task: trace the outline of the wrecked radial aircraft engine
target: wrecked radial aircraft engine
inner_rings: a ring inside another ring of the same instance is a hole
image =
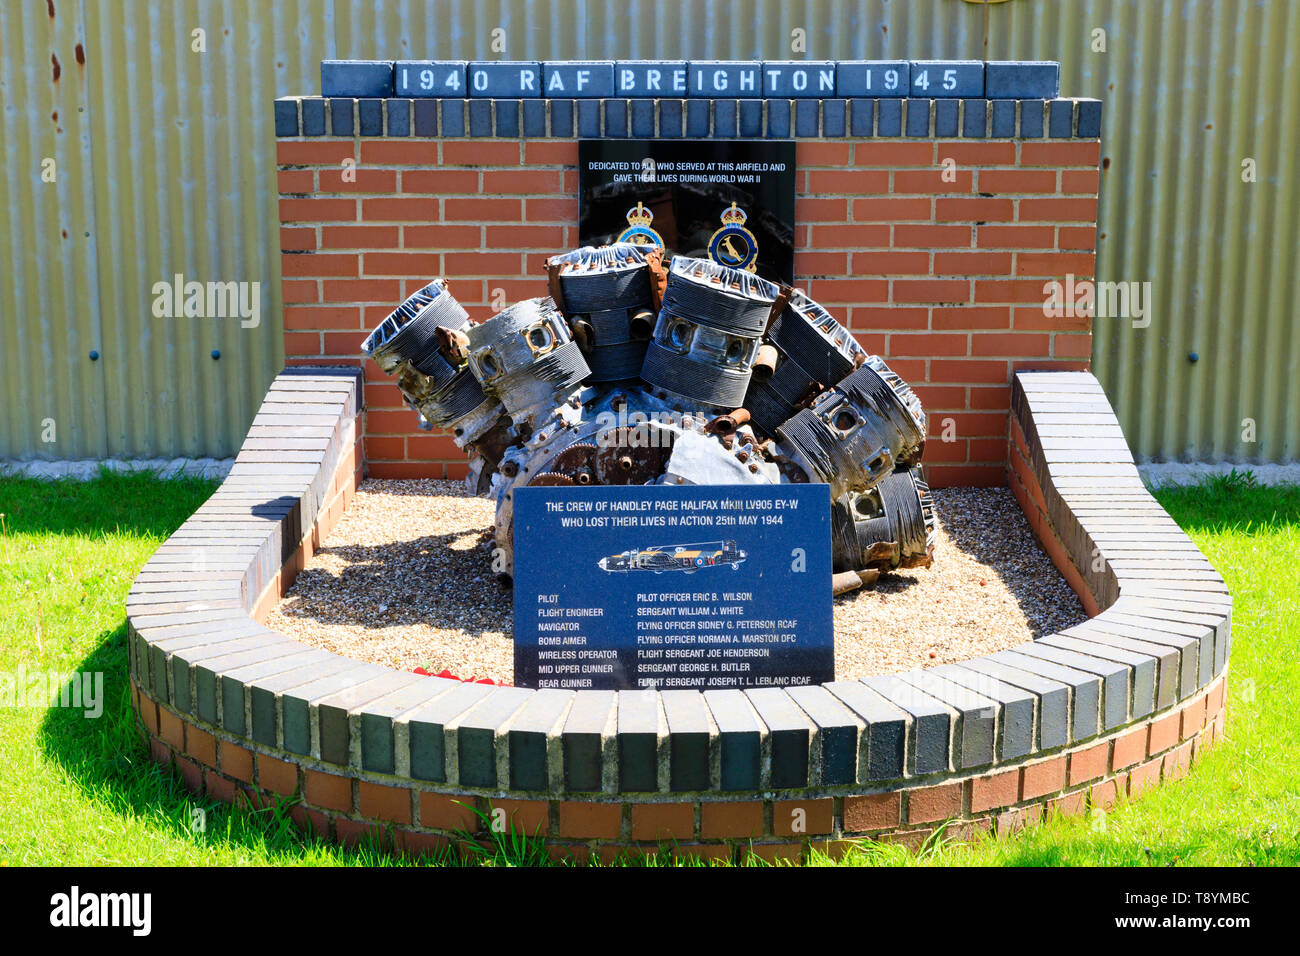
[[[926,431],[925,413],[912,390],[806,293],[704,260],[675,256],[665,269],[660,250],[626,243],[578,249],[547,261],[549,297],[521,301],[481,324],[473,324],[442,281],[433,281],[402,303],[367,339],[362,349],[397,380],[403,394],[430,424],[448,429],[470,456],[469,489],[496,498],[495,569],[507,578],[512,574],[513,502],[519,487],[547,485],[828,483],[832,499],[832,546],[836,593],[872,582],[882,572],[930,564],[935,524],[929,490],[919,472]]]

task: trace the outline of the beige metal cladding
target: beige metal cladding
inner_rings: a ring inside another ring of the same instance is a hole
[[[1233,0],[1019,0],[987,5],[950,0],[824,0],[820,2],[509,2],[334,0],[255,3],[250,0],[11,0],[0,5],[0,139],[8,173],[0,221],[0,457],[231,455],[282,359],[272,99],[318,91],[321,58],[952,58],[1061,60],[1063,94],[1104,100],[1098,280],[1150,284],[1142,316],[1098,317],[1092,362],[1139,457],[1291,460],[1300,455],[1300,334],[1292,312],[1300,269],[1300,201],[1288,147],[1300,140],[1300,80],[1287,39],[1300,35],[1300,3]],[[152,286],[180,274],[193,281],[261,282],[262,322],[244,329],[237,319],[154,317]],[[45,158],[56,161],[56,182],[40,180]],[[204,31],[206,52],[194,52],[196,28]],[[57,441],[41,441],[51,419]]]

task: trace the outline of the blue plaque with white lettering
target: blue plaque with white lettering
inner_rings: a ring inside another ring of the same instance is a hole
[[[661,98],[681,98],[687,94],[687,63],[683,61],[618,61],[615,65],[615,88],[617,97],[638,98],[654,97]]]
[[[396,95],[400,97],[418,98],[422,97],[461,98],[466,97],[466,61],[424,61],[402,60],[394,63],[394,76]]]
[[[983,61],[968,60],[964,61],[910,61],[910,93],[911,97],[930,98],[980,98],[984,96],[985,70]]]
[[[742,98],[757,98],[763,96],[763,82],[761,74],[761,64],[753,61],[690,61],[689,66],[689,97]]]
[[[910,61],[896,60],[879,61],[843,61],[836,64],[837,96],[844,98],[860,98],[871,97],[882,98],[907,97],[909,93]]]
[[[540,62],[474,62],[469,64],[468,73],[469,97],[512,98],[540,97],[542,93],[542,70]]]
[[[828,485],[657,486],[540,486],[519,488],[514,501],[514,617],[515,685],[534,688],[603,689],[657,688],[670,689],[748,688],[822,683],[835,679],[831,598],[830,505]]]
[[[543,63],[544,95],[551,98],[609,98],[614,96],[614,61],[567,61]]]
[[[763,66],[763,93],[764,97],[821,98],[836,98],[836,67],[834,61],[764,61]]]

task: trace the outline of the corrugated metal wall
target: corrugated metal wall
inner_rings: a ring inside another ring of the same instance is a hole
[[[1300,74],[1289,38],[1300,36],[1300,3],[1214,0],[1019,0],[989,5],[950,0],[855,0],[666,3],[662,0],[509,2],[179,0],[162,6],[142,0],[9,0],[0,6],[0,132],[8,173],[0,227],[0,457],[231,455],[281,360],[272,98],[319,91],[319,59],[331,57],[556,58],[609,57],[790,58],[791,30],[806,29],[809,58],[939,57],[1060,59],[1063,93],[1105,100],[1099,280],[1151,282],[1149,328],[1111,317],[1097,319],[1093,359],[1136,451],[1144,457],[1292,460],[1300,454],[1300,333],[1291,311],[1300,271],[1300,204],[1289,152],[1300,139]],[[237,319],[154,318],[152,286],[178,273],[198,281],[261,281],[263,324],[244,330]],[[46,156],[58,164],[55,183],[40,181]],[[206,31],[207,52],[191,52],[195,28]],[[1105,29],[1106,53],[1092,52],[1094,28]],[[1257,442],[1241,441],[1245,418],[1255,420]],[[1257,182],[1242,182],[1242,161],[1256,163]],[[45,419],[54,419],[57,442],[42,442]],[[504,29],[505,54],[491,49],[497,27]]]

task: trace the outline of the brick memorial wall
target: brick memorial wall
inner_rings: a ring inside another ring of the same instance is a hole
[[[421,91],[416,64],[389,63],[325,65],[325,97],[288,97],[275,102],[286,362],[291,365],[358,364],[366,367],[364,452],[369,475],[396,478],[464,476],[466,459],[447,434],[420,430],[393,382],[359,351],[364,337],[404,297],[439,275],[477,321],[513,302],[546,293],[543,264],[548,256],[578,245],[578,138],[793,138],[797,145],[795,279],[917,390],[933,431],[924,459],[931,485],[1005,485],[1011,376],[1016,370],[1087,370],[1091,347],[1090,319],[1046,315],[1044,283],[1093,277],[1100,168],[1100,101],[1058,98],[1055,65],[890,62],[886,64],[589,64],[595,79],[575,98],[574,64],[536,64],[536,89],[520,87],[520,64],[434,64],[435,88]],[[892,97],[865,97],[868,73],[880,88],[886,66],[898,76]],[[714,85],[746,92],[747,76],[757,95],[742,100],[720,96]],[[562,95],[541,96],[563,69]],[[450,90],[456,98],[402,95]]]

